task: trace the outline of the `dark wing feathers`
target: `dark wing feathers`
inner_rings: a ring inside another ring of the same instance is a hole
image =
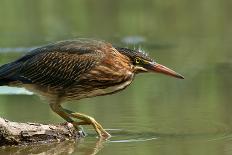
[[[81,74],[86,72],[90,70],[94,66],[101,61],[103,54],[97,51],[100,50],[104,50],[106,46],[110,46],[103,42],[97,42],[83,41],[77,40],[75,41],[65,41],[56,43],[43,47],[36,49],[19,59],[14,62],[4,65],[0,69],[0,79],[7,79],[11,81],[20,81],[24,83],[30,83],[52,87],[57,88],[64,88],[68,87],[79,79]]]
[[[77,81],[82,73],[86,72],[94,66],[99,61],[93,56],[95,55],[86,57],[86,55],[79,56],[79,55],[60,53],[55,52],[51,52],[49,53],[45,53],[41,56],[35,57],[36,61],[29,61],[23,65],[23,69],[19,73],[30,80],[34,83],[36,83],[42,85],[48,85],[52,87],[61,87],[59,88],[67,87],[74,82]]]

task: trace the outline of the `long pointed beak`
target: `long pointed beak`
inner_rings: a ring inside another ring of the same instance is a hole
[[[172,70],[167,67],[157,63],[153,63],[155,64],[150,64],[149,66],[149,70],[152,71],[164,74],[175,77],[180,79],[184,79],[184,77],[178,73]]]

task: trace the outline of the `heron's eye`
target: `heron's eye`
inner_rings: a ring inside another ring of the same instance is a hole
[[[141,59],[137,58],[135,58],[135,64],[140,64],[141,63]]]

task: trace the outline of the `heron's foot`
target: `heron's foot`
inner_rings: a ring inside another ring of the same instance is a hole
[[[72,124],[77,127],[78,127],[79,130],[79,125],[92,125],[100,138],[102,138],[107,139],[111,137],[111,135],[103,129],[103,127],[96,121],[95,120],[95,119],[89,116],[83,114],[77,113],[71,113],[70,116],[74,118],[80,119],[83,121],[81,122],[73,122]]]
[[[84,131],[84,129],[80,126],[78,122],[72,122],[73,127],[78,131],[78,135],[80,135],[80,137],[85,137],[87,135]]]
[[[72,128],[73,130],[73,126],[74,127],[76,131],[78,136],[80,137],[84,137],[88,134],[85,133],[83,128],[79,125],[78,124],[77,122],[65,122],[64,125],[68,125],[67,126],[70,130]]]

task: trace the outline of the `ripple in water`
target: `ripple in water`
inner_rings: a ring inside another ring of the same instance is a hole
[[[109,140],[109,142],[116,143],[125,143],[138,142],[142,142],[158,140],[167,139],[176,140],[180,140],[182,139],[192,141],[208,141],[227,140],[232,138],[232,132],[226,131],[228,132],[202,133],[188,133],[190,134],[185,133],[181,134],[180,132],[179,134],[173,133],[164,133],[146,132],[137,132],[129,131],[121,129],[106,129],[111,133],[112,137]]]

